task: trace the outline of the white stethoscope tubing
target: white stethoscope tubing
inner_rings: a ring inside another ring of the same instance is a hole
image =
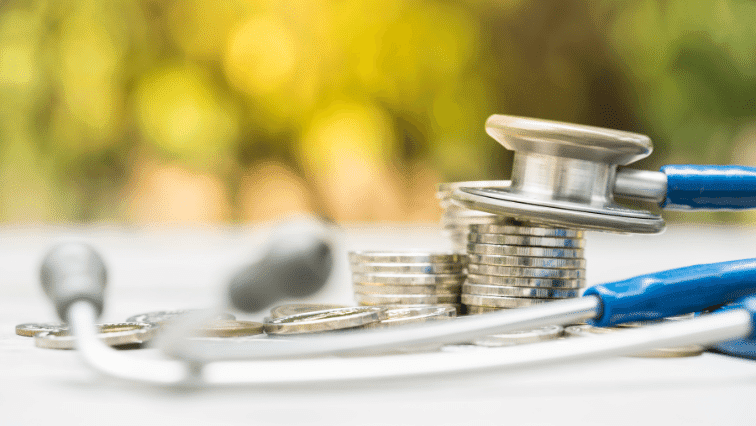
[[[706,345],[747,336],[752,332],[751,315],[745,309],[736,309],[681,321],[677,321],[588,338],[577,338],[496,349],[410,354],[405,355],[277,360],[255,360],[216,362],[205,364],[190,361],[137,359],[107,347],[97,339],[95,308],[86,302],[77,302],[71,306],[68,317],[78,341],[78,348],[85,361],[90,367],[107,375],[138,382],[167,385],[268,385],[401,378],[417,376],[458,374],[483,370],[501,370],[534,368],[615,356],[633,354],[659,347],[698,344]]]

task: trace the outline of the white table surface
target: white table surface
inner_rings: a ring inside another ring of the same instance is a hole
[[[125,425],[179,424],[188,425],[279,424],[335,425],[430,424],[640,425],[649,424],[755,424],[756,362],[707,353],[693,358],[665,359],[618,358],[588,364],[557,366],[545,370],[378,382],[278,387],[224,388],[185,392],[131,384],[105,378],[85,368],[74,352],[36,349],[31,339],[14,335],[16,323],[55,321],[54,311],[38,286],[38,265],[45,250],[55,242],[77,237],[93,243],[105,257],[111,277],[103,321],[121,321],[133,314],[157,310],[203,307],[215,300],[225,279],[260,247],[267,231],[263,228],[124,229],[106,226],[94,228],[0,228],[0,425],[82,424]],[[586,253],[589,285],[691,264],[756,257],[756,231],[744,228],[680,226],[656,236],[628,236],[588,233]],[[450,248],[435,226],[384,225],[348,226],[337,233],[338,253],[335,273],[328,285],[312,301],[352,304],[346,252],[351,249]]]

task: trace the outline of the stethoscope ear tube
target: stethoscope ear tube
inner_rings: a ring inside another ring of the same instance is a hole
[[[643,275],[620,281],[594,286],[585,291],[584,296],[593,295],[601,299],[601,313],[590,322],[597,326],[609,326],[620,323],[635,321],[651,320],[701,311],[711,307],[734,302],[746,296],[756,293],[756,259],[746,259],[735,261],[698,265]]]

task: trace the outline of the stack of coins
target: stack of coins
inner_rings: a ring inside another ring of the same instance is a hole
[[[509,181],[473,181],[469,182],[458,182],[442,183],[438,185],[437,197],[440,201],[440,205],[443,211],[441,221],[444,234],[451,239],[453,250],[459,253],[465,253],[467,242],[467,236],[469,232],[469,225],[476,224],[485,224],[496,223],[500,218],[500,216],[475,210],[471,210],[453,203],[451,197],[454,191],[462,187],[471,187],[475,188],[486,187],[509,187]]]
[[[466,276],[465,272],[466,256],[462,254],[451,253],[393,252],[349,252],[356,301],[362,305],[376,306],[411,305],[448,305],[459,309],[460,290]]]
[[[581,230],[548,227],[507,219],[495,224],[471,225],[467,243],[468,261],[468,277],[462,289],[461,299],[468,313],[482,313],[500,309],[525,307],[560,299],[578,297],[585,284],[585,261],[583,252],[584,240]]]

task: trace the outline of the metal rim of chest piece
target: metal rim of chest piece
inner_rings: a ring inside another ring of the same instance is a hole
[[[558,226],[591,229],[622,233],[658,233],[664,230],[664,219],[647,211],[629,209],[613,203],[613,186],[618,165],[626,165],[649,155],[652,151],[652,142],[644,135],[604,128],[513,116],[493,115],[486,122],[486,132],[508,149],[515,151],[510,187],[486,188],[460,188],[453,191],[453,200],[470,209]]]
[[[157,325],[149,323],[123,322],[125,323],[107,323],[98,325],[100,332],[98,336],[102,342],[110,346],[117,346],[143,343],[151,339],[156,333],[158,329]],[[74,335],[71,335],[69,329],[61,329],[59,330],[49,331],[37,334],[34,337],[35,346],[42,348],[53,349],[75,349],[76,345],[76,339]]]

